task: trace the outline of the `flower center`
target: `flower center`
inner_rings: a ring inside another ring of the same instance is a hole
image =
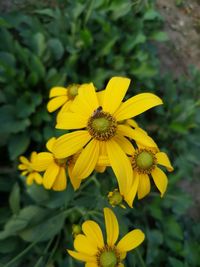
[[[117,263],[117,258],[114,252],[112,251],[107,251],[109,252],[105,251],[107,252],[103,252],[100,257],[100,263],[102,267],[115,267]]]
[[[134,156],[132,158],[132,165],[133,169],[134,169],[140,173],[143,173],[150,174],[153,169],[155,168],[156,162],[155,154],[152,151],[144,149],[140,149],[136,151]]]
[[[62,159],[56,159],[55,157],[55,160],[56,164],[60,166],[61,167],[65,167],[67,159],[66,158]]]
[[[115,247],[109,247],[107,244],[103,249],[99,250],[99,251],[97,255],[97,266],[100,267],[119,267],[120,261],[120,256]]]
[[[69,85],[68,88],[68,95],[69,99],[73,99],[77,96],[78,92],[78,90],[80,86],[79,84],[71,84],[73,85]]]
[[[102,111],[102,109],[100,106],[98,109],[94,111],[93,115],[89,118],[87,126],[87,128],[91,136],[96,139],[102,141],[106,141],[113,137],[115,135],[117,127],[117,123],[115,119],[109,113]]]

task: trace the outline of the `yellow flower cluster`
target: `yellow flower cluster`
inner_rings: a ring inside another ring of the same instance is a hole
[[[79,188],[82,180],[88,178],[94,170],[100,172],[104,172],[109,165],[113,170],[117,180],[121,197],[131,208],[136,194],[140,200],[150,192],[150,178],[151,176],[162,197],[166,190],[168,181],[165,174],[159,166],[165,166],[169,172],[173,169],[166,154],[160,151],[153,139],[142,129],[137,124],[133,118],[138,115],[151,108],[162,104],[162,99],[151,93],[142,93],[123,101],[130,84],[130,79],[122,77],[113,77],[109,81],[105,89],[97,93],[93,83],[80,85],[74,84],[66,88],[60,87],[55,87],[50,90],[50,100],[47,106],[48,111],[52,112],[60,108],[57,118],[56,128],[68,131],[57,139],[54,137],[49,140],[46,145],[49,152],[43,152],[36,154],[34,162],[27,165],[19,165],[19,169],[23,170],[22,175],[30,174],[27,183],[29,184],[34,180],[38,185],[42,183],[45,188],[60,191],[66,189],[67,185],[66,169],[75,191]],[[39,172],[44,172],[42,180]],[[21,157],[22,163],[26,159]]]
[[[162,104],[162,100],[157,96],[151,93],[142,93],[123,101],[130,84],[130,79],[122,77],[113,77],[109,81],[105,89],[98,92],[92,83],[84,84],[72,84],[66,88],[60,87],[53,87],[50,92],[50,100],[47,106],[48,111],[52,112],[59,109],[56,120],[56,128],[66,130],[66,133],[57,138],[53,137],[46,144],[47,151],[38,153],[32,152],[30,161],[24,157],[20,157],[21,162],[18,167],[27,178],[27,184],[30,185],[34,182],[43,185],[45,189],[51,189],[57,191],[66,190],[68,176],[75,191],[80,187],[82,181],[90,176],[94,170],[103,173],[108,167],[112,168],[117,180],[118,188],[108,194],[108,200],[113,207],[117,205],[125,209],[125,201],[131,208],[136,195],[140,200],[150,193],[150,179],[152,178],[162,197],[166,191],[168,180],[162,169],[163,165],[169,172],[174,170],[166,153],[160,151],[153,139],[136,123],[135,117],[151,108]],[[68,250],[69,254],[76,259],[85,262],[85,267],[122,267],[127,252],[133,249],[142,243],[145,237],[141,230],[133,230],[126,235],[116,244],[119,234],[119,228],[117,219],[112,211],[108,208],[104,208],[105,226],[108,239],[105,243],[100,227],[96,222],[89,220],[83,223],[82,228],[78,225],[73,226],[74,245],[75,251]]]

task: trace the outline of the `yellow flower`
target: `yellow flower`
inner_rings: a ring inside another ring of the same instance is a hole
[[[131,158],[130,158],[133,171],[133,184],[127,192],[124,197],[130,207],[137,193],[139,199],[144,198],[150,191],[150,176],[152,177],[155,184],[160,192],[162,198],[167,188],[168,180],[166,174],[159,167],[160,165],[165,167],[169,172],[173,171],[173,168],[168,157],[166,153],[162,152],[155,148],[146,148],[142,147],[135,150],[135,151]]]
[[[74,247],[76,251],[67,250],[70,255],[74,258],[81,261],[85,262],[85,267],[124,267],[124,264],[122,262],[125,258],[127,252],[135,248],[140,245],[143,241],[145,237],[143,232],[139,229],[133,230],[127,234],[116,244],[119,234],[119,227],[117,219],[114,213],[108,208],[104,208],[105,226],[106,227],[107,239],[105,243],[102,232],[99,226],[95,221],[89,220],[83,223],[82,228],[83,234],[77,235],[74,241]]]
[[[130,79],[119,77],[113,77],[108,83],[103,93],[96,93],[93,83],[82,85],[79,89],[79,93],[70,108],[72,112],[67,112],[60,114],[56,127],[57,129],[78,130],[73,132],[65,134],[58,138],[53,148],[53,150],[57,158],[64,158],[76,153],[77,151],[82,150],[77,160],[73,170],[73,175],[78,179],[82,179],[82,177],[88,177],[92,172],[97,164],[101,150],[105,151],[105,155],[107,156],[117,178],[119,184],[120,192],[125,192],[128,190],[124,187],[131,185],[132,170],[130,162],[126,154],[132,154],[134,149],[128,137],[147,146],[153,146],[155,144],[151,138],[137,129],[134,129],[122,122],[145,111],[155,106],[162,104],[161,99],[150,93],[142,93],[130,98],[126,101],[122,102],[130,83]]]
[[[59,113],[61,112],[68,111],[70,107],[73,102],[74,98],[78,95],[78,90],[80,86],[79,84],[72,84],[67,87],[68,88],[60,87],[53,87],[50,91],[50,92],[49,96],[50,100],[47,105],[47,109],[49,112],[53,112],[61,107],[62,107]]]
[[[42,176],[36,171],[34,167],[34,163],[37,157],[37,153],[36,152],[32,152],[30,157],[30,161],[25,157],[24,156],[20,156],[20,158],[19,158],[21,162],[18,166],[18,169],[22,171],[21,175],[28,177],[26,178],[26,182],[29,186],[30,185],[35,181],[38,184],[42,184]]]
[[[47,142],[46,146],[47,148],[50,152],[42,152],[38,153],[37,159],[34,165],[37,170],[41,172],[45,171],[44,175],[43,176],[43,184],[46,189],[52,189],[56,191],[62,191],[66,189],[67,187],[67,182],[66,169],[68,169],[68,173],[72,184],[75,189],[79,187],[81,182],[81,180],[75,179],[72,175],[72,169],[74,164],[74,160],[72,156],[67,158],[60,159],[56,158],[54,154],[52,152],[52,148],[57,138],[53,137]]]
[[[107,196],[108,198],[108,200],[112,207],[119,206],[120,206],[120,207],[125,209],[126,207],[122,204],[123,202],[124,197],[123,199],[123,197],[118,190],[119,189],[115,189],[114,191],[109,192]]]

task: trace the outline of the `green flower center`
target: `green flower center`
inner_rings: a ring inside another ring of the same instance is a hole
[[[116,267],[117,265],[117,261],[118,261],[116,256],[114,252],[112,251],[107,251],[103,252],[100,256],[100,266],[105,267]]]
[[[113,116],[112,115],[106,112],[102,111],[102,109],[100,106],[98,109],[94,111],[93,115],[89,118],[87,126],[87,128],[91,136],[96,139],[100,141],[106,141],[113,137],[115,135],[117,127],[117,123]]]
[[[79,84],[71,84],[73,85],[69,85],[68,88],[68,95],[69,99],[74,99],[78,94],[78,90],[80,86]]]
[[[153,155],[150,153],[146,151],[144,151],[140,153],[137,157],[136,162],[138,166],[139,167],[146,170],[147,169],[148,169],[152,166],[154,161],[153,159]]]
[[[101,133],[105,132],[109,129],[110,123],[107,118],[101,117],[103,118],[98,118],[93,120],[92,125],[92,126],[97,132],[101,132]]]
[[[140,150],[136,150],[135,154],[132,158],[132,165],[133,169],[140,173],[150,174],[153,169],[155,168],[156,164],[156,158],[154,152],[150,151],[152,150],[142,149],[138,149]]]

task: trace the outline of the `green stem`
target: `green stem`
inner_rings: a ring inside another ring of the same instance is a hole
[[[138,257],[139,261],[141,265],[139,266],[143,267],[146,267],[146,265],[141,255],[139,250],[137,249],[135,250]]]
[[[48,251],[54,239],[53,237],[48,243],[44,251],[44,255],[41,256],[38,260],[34,266],[35,267],[40,267],[45,255]]]

